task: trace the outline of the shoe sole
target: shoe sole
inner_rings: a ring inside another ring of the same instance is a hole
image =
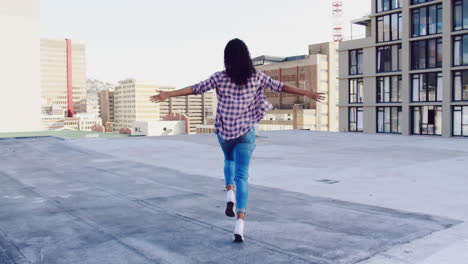
[[[226,216],[230,217],[234,217],[235,216],[234,207],[234,203],[232,202],[227,202],[227,204],[225,212]]]
[[[234,235],[234,242],[239,243],[243,243],[244,241],[241,235],[235,234]]]

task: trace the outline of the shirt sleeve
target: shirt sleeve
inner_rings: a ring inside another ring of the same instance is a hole
[[[265,74],[261,72],[260,73],[260,80],[262,87],[267,88],[272,91],[276,93],[281,93],[283,89],[284,85],[283,83],[277,80],[275,80]]]
[[[196,95],[204,93],[216,88],[217,87],[218,73],[215,73],[207,79],[196,84],[192,86],[193,92]]]

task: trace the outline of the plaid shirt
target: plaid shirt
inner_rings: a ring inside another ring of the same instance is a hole
[[[267,88],[276,93],[280,93],[283,88],[283,83],[272,79],[263,73],[258,71],[249,78],[246,85],[239,86],[232,82],[230,78],[225,71],[220,71],[215,73],[206,80],[192,86],[194,94],[200,94],[208,91],[212,89],[216,89],[218,101],[215,128],[215,133],[218,133],[223,139],[228,140],[237,138],[248,132],[251,128],[262,120],[266,112],[274,108],[268,101],[263,92],[263,88]]]

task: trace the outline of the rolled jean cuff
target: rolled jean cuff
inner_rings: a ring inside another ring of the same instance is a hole
[[[242,208],[236,208],[236,212],[239,213],[246,213],[246,209]]]

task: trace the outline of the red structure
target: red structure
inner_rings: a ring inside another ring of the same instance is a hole
[[[343,39],[342,31],[343,29],[341,21],[343,10],[343,0],[332,0],[333,14],[334,19],[333,38],[334,42],[341,42]]]
[[[67,66],[67,95],[68,113],[68,117],[73,117],[74,108],[73,107],[73,94],[72,73],[72,48],[71,39],[66,39],[66,46]]]

